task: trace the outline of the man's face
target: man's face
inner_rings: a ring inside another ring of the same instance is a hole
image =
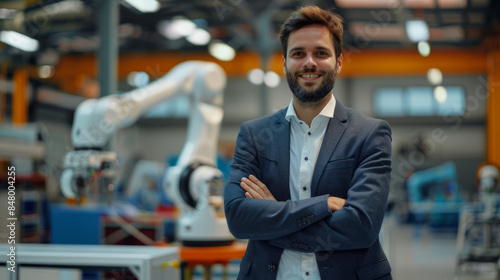
[[[289,86],[295,97],[300,101],[304,103],[314,103],[323,99],[333,88],[336,76],[336,74],[340,71],[343,57],[339,57],[337,62],[332,36],[326,27],[319,25],[311,25],[302,28],[291,33],[288,39],[287,59],[283,58],[283,65]]]

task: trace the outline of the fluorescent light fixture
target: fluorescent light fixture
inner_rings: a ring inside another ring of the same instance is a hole
[[[191,43],[195,45],[204,45],[208,44],[211,38],[211,36],[209,32],[205,30],[200,28],[196,28],[186,39]]]
[[[0,41],[7,44],[11,46],[27,52],[34,52],[38,50],[39,46],[39,45],[38,41],[34,39],[20,33],[13,31],[0,31]]]
[[[63,15],[80,13],[81,12],[85,9],[85,4],[80,0],[67,0],[45,6],[43,9],[44,14],[51,16]]]
[[[442,82],[443,76],[441,71],[437,68],[430,68],[427,72],[427,78],[430,84],[436,86],[441,84]]]
[[[425,41],[420,41],[418,44],[418,50],[421,56],[425,57],[429,56],[431,49],[429,43]]]
[[[157,12],[160,8],[160,3],[156,0],[123,0],[127,3],[141,12],[144,13]]]
[[[412,42],[427,41],[429,40],[429,29],[426,22],[421,20],[411,20],[406,22],[406,32],[408,37]]]
[[[263,70],[259,68],[256,68],[249,71],[247,77],[250,82],[255,85],[259,85],[263,83],[264,81],[264,72]]]
[[[219,60],[224,61],[229,61],[233,60],[236,54],[235,50],[230,46],[229,45],[219,41],[213,41],[209,46],[208,50],[210,54]]]
[[[192,34],[196,31],[196,24],[191,21],[191,20],[183,18],[177,18],[170,21],[163,21],[159,23],[158,28],[158,32],[167,38],[173,40],[180,39],[180,38],[188,36]]]
[[[434,97],[438,103],[445,103],[447,99],[447,90],[442,86],[438,86],[434,88]]]
[[[265,74],[264,78],[264,82],[268,87],[273,88],[277,87],[280,83],[281,79],[279,75],[273,71],[269,71]]]

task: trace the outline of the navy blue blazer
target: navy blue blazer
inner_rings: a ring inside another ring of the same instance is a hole
[[[237,139],[232,169],[224,187],[224,202],[226,218],[231,232],[237,239],[250,239],[246,252],[241,262],[238,279],[275,279],[283,249],[315,253],[321,279],[363,280],[380,279],[391,279],[391,268],[379,242],[379,233],[383,219],[389,191],[391,167],[391,131],[387,122],[364,116],[344,106],[337,99],[334,116],[329,122],[314,170],[311,187],[311,198],[297,201],[291,201],[289,188],[290,148],[290,123],[285,118],[286,108],[274,114],[243,123]],[[278,201],[245,198],[245,192],[240,186],[240,179],[254,175],[264,183]],[[344,207],[332,214],[326,201],[329,195],[347,199]]]

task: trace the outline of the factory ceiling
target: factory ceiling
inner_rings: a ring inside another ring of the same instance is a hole
[[[212,42],[217,41],[226,43],[237,51],[245,50],[263,53],[278,51],[280,46],[276,37],[282,23],[297,6],[308,4],[316,4],[324,8],[332,8],[344,18],[344,40],[346,49],[381,48],[407,48],[417,45],[408,38],[406,23],[410,20],[424,20],[428,27],[428,41],[430,46],[460,48],[483,47],[487,37],[496,38],[500,32],[500,1],[494,0],[320,0],[316,1],[280,0],[145,0],[142,2],[156,2],[155,12],[141,12],[126,0],[119,0],[119,24],[117,29],[119,52],[138,52],[166,50],[188,52],[206,52],[209,46],[192,44],[186,37],[171,40],[164,36],[164,28],[180,17],[189,19],[199,28],[208,31]],[[41,54],[55,54],[59,55],[95,52],[99,46],[98,28],[99,24],[97,15],[103,0],[0,0],[0,30],[7,31],[14,30],[39,41],[39,49],[35,52],[20,51],[11,47],[2,47],[1,56],[13,57],[17,55],[34,60]]]

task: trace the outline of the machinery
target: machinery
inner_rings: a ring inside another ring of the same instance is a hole
[[[222,68],[215,63],[196,61],[189,61],[177,65],[166,75],[145,86],[124,94],[114,94],[98,99],[90,99],[81,103],[76,110],[72,132],[73,151],[67,153],[64,160],[65,169],[61,177],[61,190],[66,198],[76,198],[78,203],[83,203],[82,198],[94,190],[88,186],[97,181],[104,188],[108,195],[114,191],[113,182],[117,165],[117,154],[112,151],[106,151],[105,147],[116,130],[132,125],[141,115],[146,110],[158,103],[179,96],[188,96],[191,112],[188,126],[187,139],[176,166],[167,168],[164,183],[166,191],[182,212],[177,224],[177,238],[187,245],[217,245],[230,243],[235,239],[229,231],[223,211],[223,200],[222,195],[223,181],[222,172],[216,168],[217,142],[222,116],[223,90],[226,83],[226,75]]]
[[[499,170],[493,165],[483,165],[479,170],[479,186],[480,200],[482,201],[484,209],[483,210],[483,214],[485,219],[493,218],[496,214],[497,202],[496,189],[498,181],[500,174]]]
[[[455,165],[450,161],[438,166],[415,172],[408,178],[407,183],[408,198],[410,203],[410,215],[413,215],[417,222],[422,222],[426,215],[430,213],[430,226],[436,230],[442,228],[456,229],[458,225],[458,219],[460,208],[462,204],[459,187],[456,181],[456,176]]]
[[[457,249],[458,255],[457,264],[460,268],[461,264],[475,262],[496,263],[500,258],[500,214],[497,209],[498,205],[497,200],[499,199],[498,192],[498,180],[500,176],[500,172],[496,166],[489,164],[484,164],[478,168],[478,179],[479,205],[470,205],[462,209],[460,217],[460,225],[457,240]]]

